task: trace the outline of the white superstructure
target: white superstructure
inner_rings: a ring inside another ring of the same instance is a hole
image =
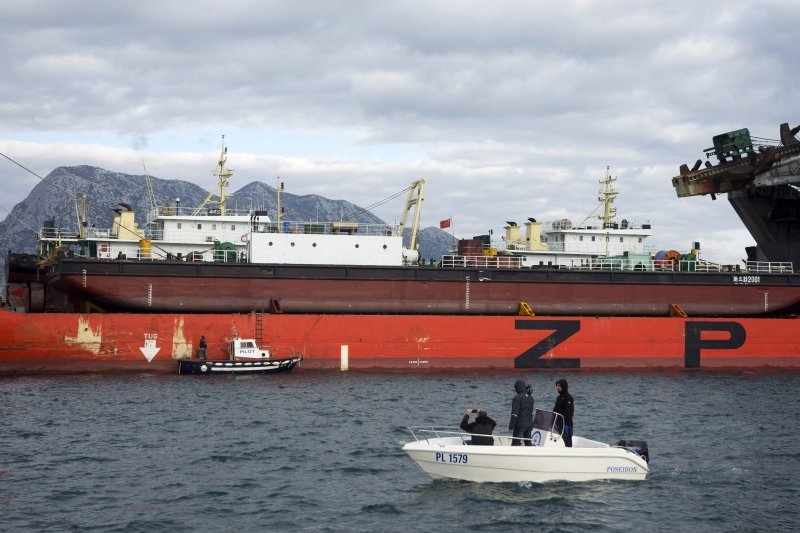
[[[368,224],[361,224],[350,222],[317,223],[313,222],[284,222],[278,227],[273,224],[258,224],[249,235],[248,258],[253,263],[343,265],[399,266],[416,260],[416,255],[403,248],[402,236],[397,234],[388,225]]]
[[[652,234],[650,224],[634,224],[624,220],[620,223],[611,222],[592,225],[573,226],[570,220],[565,219],[544,224],[534,221],[529,221],[524,224],[526,231],[524,235],[520,235],[518,226],[506,225],[505,251],[512,255],[520,258],[522,267],[540,266],[577,267],[589,265],[598,257],[621,256],[627,254],[650,254],[645,240]]]
[[[39,234],[41,254],[47,256],[63,245],[81,255],[103,259],[176,260],[289,264],[392,266],[415,264],[419,259],[417,239],[421,203],[425,179],[412,182],[400,224],[396,229],[384,224],[367,224],[349,221],[319,222],[294,222],[282,220],[280,202],[283,183],[276,188],[277,205],[275,221],[271,220],[266,211],[251,210],[239,212],[226,208],[226,200],[232,196],[226,194],[227,182],[234,172],[226,167],[227,149],[223,142],[215,175],[219,178],[219,191],[216,197],[212,193],[196,208],[181,207],[177,198],[174,205],[157,207],[148,174],[146,175],[151,206],[146,229],[138,228],[132,208],[127,203],[116,209],[111,229],[87,228],[84,220],[79,231],[68,231],[46,224]],[[403,248],[403,231],[412,208],[410,249]]]
[[[228,180],[234,172],[226,167],[227,153],[223,140],[217,167],[214,173],[218,178],[218,192],[216,198],[212,192],[198,207],[181,207],[179,198],[175,200],[175,205],[157,206],[148,174],[145,173],[151,205],[146,228],[139,228],[135,220],[135,214],[130,205],[122,204],[116,209],[111,228],[86,227],[85,218],[78,231],[69,231],[46,224],[39,235],[43,256],[58,246],[68,246],[87,256],[103,259],[188,259],[195,261],[217,261],[232,262],[245,261],[249,231],[258,224],[268,224],[270,220],[265,211],[237,211],[226,208]]]
[[[563,268],[612,267],[618,269],[653,269],[652,256],[646,242],[652,233],[650,223],[637,223],[624,219],[620,222],[615,221],[616,209],[612,205],[619,192],[611,186],[614,180],[607,166],[605,175],[601,180],[599,204],[580,224],[574,224],[569,218],[545,223],[529,218],[521,225],[509,220],[504,228],[505,232],[499,247],[489,241],[489,236],[475,237],[467,252],[460,251],[458,256],[444,256],[443,266],[462,266],[475,265],[487,267],[516,268],[550,267]]]

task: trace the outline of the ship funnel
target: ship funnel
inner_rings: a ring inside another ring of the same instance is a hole
[[[526,232],[526,250],[546,250],[548,249],[547,245],[541,242],[541,223],[537,222],[534,218],[529,218],[525,224]]]
[[[514,223],[508,223],[510,224],[504,227],[506,231],[506,237],[505,239],[507,244],[511,244],[520,241],[520,227]]]

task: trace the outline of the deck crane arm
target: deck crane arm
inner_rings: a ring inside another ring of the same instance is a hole
[[[157,214],[158,207],[157,202],[152,185],[151,178],[147,170],[146,166],[143,161],[144,175],[148,192],[148,198],[150,206],[151,216],[148,218],[151,218]]]
[[[397,229],[395,234],[402,236],[405,228],[410,210],[414,206],[414,212],[411,230],[411,234],[408,249],[411,250],[416,250],[418,246],[417,240],[419,228],[419,223],[421,204],[423,200],[423,193],[425,178],[412,182],[407,200],[401,217],[401,221]]]

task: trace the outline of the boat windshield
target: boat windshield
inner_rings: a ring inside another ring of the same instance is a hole
[[[534,415],[533,425],[534,429],[537,429],[557,434],[561,434],[563,427],[563,415],[554,412],[536,409]]]

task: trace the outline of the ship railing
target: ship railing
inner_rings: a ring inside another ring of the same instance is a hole
[[[278,233],[301,234],[343,235],[393,236],[394,232],[391,226],[384,224],[371,224],[341,221],[327,222],[289,221],[281,221],[280,223],[274,222],[256,224],[252,231],[259,233]]]
[[[421,427],[407,427],[407,429],[416,442],[428,442],[432,439],[453,438],[460,439],[462,445],[466,445],[471,438],[471,434],[465,432],[459,428],[453,427],[419,426]]]
[[[619,221],[610,222],[606,227],[599,220],[596,224],[581,226],[573,225],[569,219],[564,219],[560,220],[541,222],[541,233],[547,233],[557,231],[572,231],[576,232],[589,230],[602,231],[607,229],[636,230],[652,230],[651,222],[642,222],[623,219]]]
[[[639,259],[641,258],[613,257],[615,258],[600,258],[590,262],[583,262],[579,264],[557,265],[556,268],[574,270],[627,271],[649,271],[672,272],[728,272],[742,269],[734,265],[723,265],[701,260],[678,260],[672,261]]]
[[[112,232],[110,228],[87,228],[87,238],[108,238],[111,236]]]
[[[239,263],[246,261],[246,254],[242,251],[231,249],[225,249],[221,250],[213,249],[199,250],[186,253],[169,253],[155,246],[148,248],[133,248],[121,246],[115,246],[111,243],[98,246],[97,257],[101,259],[117,259],[147,261],[177,260],[181,261],[194,262]]]
[[[198,217],[211,216],[222,216],[222,210],[218,207],[214,207],[202,208],[195,216],[196,207],[192,207],[177,205],[170,205],[166,206],[161,206],[155,209],[148,210],[148,220],[152,221],[159,217],[166,216],[194,216]],[[225,207],[225,216],[232,216],[249,217],[256,212],[251,209],[233,209]]]
[[[44,227],[39,229],[38,236],[39,241],[40,240],[75,239],[79,238],[78,232],[73,229],[50,227]]]
[[[793,273],[793,262],[746,262],[744,267],[737,264],[723,264],[697,259],[665,260],[653,260],[649,261],[631,260],[627,258],[603,258],[592,263],[565,267],[571,269],[610,270],[631,270],[673,272],[701,272],[705,273],[722,272],[784,273]]]
[[[745,269],[747,272],[758,273],[790,273],[794,272],[793,263],[791,262],[773,262],[751,261],[745,261]]]
[[[76,240],[80,238],[79,232],[74,229],[48,227],[44,227],[39,230],[38,236],[40,240],[54,240],[61,239]],[[86,236],[90,239],[95,238],[93,239],[111,238],[112,232],[110,228],[102,228],[90,227],[86,229]],[[117,238],[115,235],[113,238]]]
[[[459,445],[470,445],[472,441],[472,436],[483,437],[493,437],[495,445],[506,446],[511,446],[514,441],[518,441],[521,445],[526,439],[523,437],[515,437],[506,435],[490,434],[472,434],[455,427],[419,426],[414,426],[406,428],[416,442],[422,442],[429,443],[434,439],[452,439],[448,444]],[[544,431],[549,431],[555,435],[560,435],[562,430],[555,427],[543,428]]]
[[[447,255],[442,257],[440,266],[446,268],[466,268],[470,267],[493,268],[521,268],[522,264],[522,258],[514,256],[457,256]]]
[[[571,242],[567,243],[559,242],[550,242],[544,243],[547,247],[547,252],[568,252],[587,255],[607,256],[621,255],[626,252],[641,253],[646,253],[649,251],[648,247],[640,243],[629,243],[609,242],[608,244],[600,241],[592,243],[593,242],[582,241],[584,242]],[[523,244],[509,244],[505,244],[505,250],[510,251],[528,251],[527,245]]]

